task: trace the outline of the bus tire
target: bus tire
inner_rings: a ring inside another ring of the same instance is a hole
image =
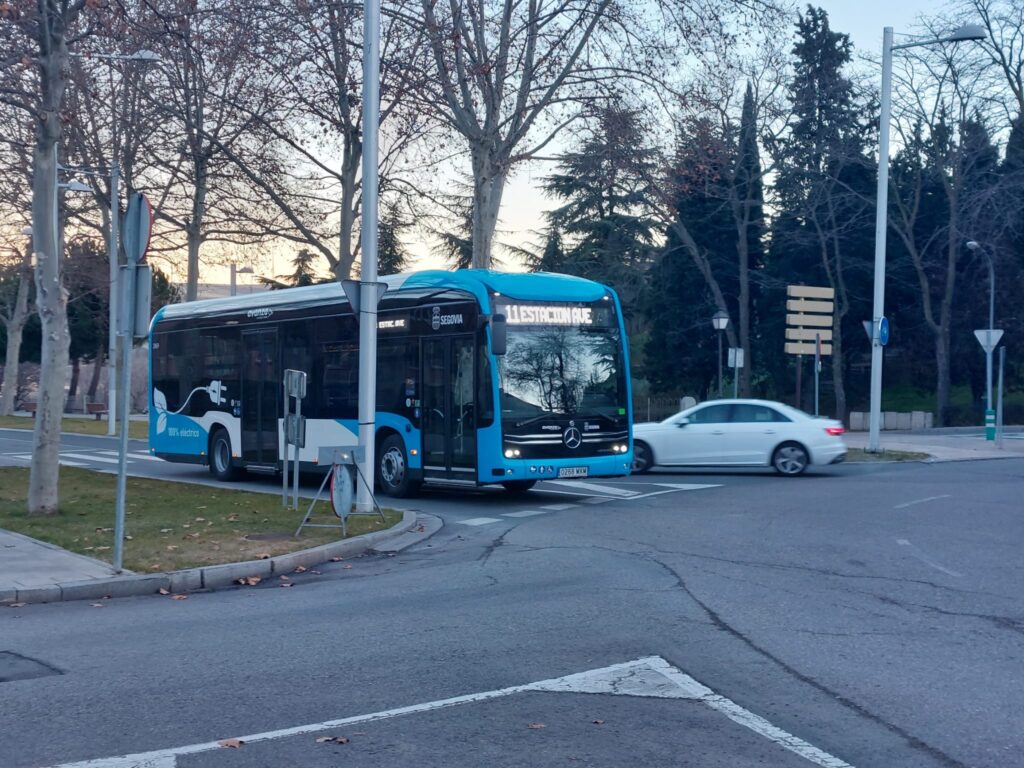
[[[537,482],[536,480],[517,480],[515,481],[507,481],[501,484],[505,490],[507,492],[512,495],[520,495],[524,494],[533,488]]]
[[[230,481],[236,478],[238,473],[237,469],[232,462],[232,451],[230,438],[226,429],[221,427],[215,429],[211,436],[209,450],[209,466],[211,474],[219,481]]]
[[[400,436],[392,434],[385,438],[377,452],[376,471],[376,485],[384,495],[399,498],[406,498],[415,495],[420,485],[410,478],[407,453],[405,447],[404,442]]]

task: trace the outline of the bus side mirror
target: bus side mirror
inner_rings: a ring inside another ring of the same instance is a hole
[[[506,317],[502,314],[494,314],[491,319],[491,345],[493,354],[498,355],[505,355],[507,348],[507,326]]]

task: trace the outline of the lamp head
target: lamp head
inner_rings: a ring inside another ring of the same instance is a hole
[[[725,311],[719,310],[712,318],[712,323],[715,330],[722,331],[726,329],[729,323],[729,315]]]
[[[972,241],[967,241],[966,246],[971,252],[976,251],[982,246],[976,241],[970,240]]]
[[[966,24],[959,27],[951,33],[948,39],[952,42],[974,41],[985,40],[988,36],[984,27],[977,24]]]

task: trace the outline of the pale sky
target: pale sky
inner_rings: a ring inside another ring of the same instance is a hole
[[[823,8],[829,13],[832,29],[850,34],[856,49],[855,53],[873,55],[880,51],[883,26],[893,26],[897,34],[911,28],[917,18],[939,11],[946,4],[935,0],[817,0],[813,4]],[[535,163],[519,168],[506,186],[501,209],[498,240],[519,244],[534,241],[532,233],[544,228],[543,212],[553,206],[539,189],[539,180],[553,170],[551,163]],[[425,243],[411,242],[415,268],[448,268],[444,262],[430,254]],[[203,270],[205,278],[217,282],[217,268],[208,268]],[[285,271],[283,256],[277,256],[275,265],[278,273]],[[505,263],[507,269],[516,269],[515,264]],[[806,8],[807,2],[801,2],[799,8]]]

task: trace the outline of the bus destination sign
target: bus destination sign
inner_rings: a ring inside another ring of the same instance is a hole
[[[546,325],[569,326],[587,326],[594,325],[595,321],[593,308],[585,306],[525,304],[509,304],[499,308],[504,312],[508,325]]]

